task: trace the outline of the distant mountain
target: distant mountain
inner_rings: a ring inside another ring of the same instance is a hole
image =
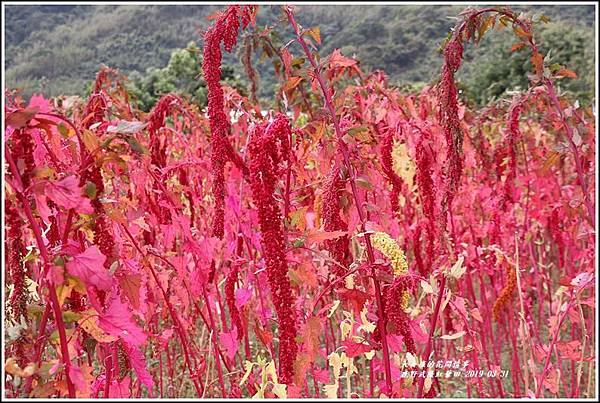
[[[212,5],[23,5],[5,5],[6,70],[6,87],[21,87],[26,95],[39,90],[50,96],[65,93],[83,93],[102,63],[117,68],[128,74],[135,71],[144,73],[149,67],[165,67],[173,50],[185,47],[190,40],[201,42],[203,30],[211,23],[205,18],[223,6]],[[467,6],[427,5],[383,5],[365,6],[299,5],[298,20],[304,27],[319,26],[323,44],[320,54],[327,54],[337,47],[346,55],[357,54],[363,68],[381,68],[398,84],[429,83],[438,72],[441,60],[437,49],[454,23],[454,17]],[[576,38],[583,38],[583,49],[577,50],[575,56],[590,61],[583,69],[593,69],[594,36],[594,6],[526,6],[534,12],[541,12],[558,22],[558,31],[565,34],[575,32]],[[506,35],[490,34],[491,39],[483,40],[476,52],[468,51],[463,76],[466,81],[478,75],[468,61],[470,57],[485,53],[487,49],[504,53],[492,55],[500,64],[508,55],[508,47],[515,41]],[[281,18],[280,6],[261,6],[258,18],[258,26],[271,25]],[[258,69],[262,79],[262,95],[274,87],[272,68],[267,64],[261,64]],[[242,67],[235,56],[227,56],[226,62],[232,64],[241,78],[245,79]],[[291,39],[291,33],[285,24],[280,24],[281,35]],[[587,81],[581,86],[593,92]],[[521,6],[514,6],[518,10],[526,10]]]

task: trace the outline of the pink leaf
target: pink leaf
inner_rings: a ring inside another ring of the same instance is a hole
[[[88,285],[93,285],[99,290],[109,290],[113,284],[113,278],[103,266],[106,258],[99,250],[96,246],[92,246],[84,251],[83,253],[73,256],[72,260],[66,263],[66,270],[72,275],[78,277]]]
[[[246,304],[249,299],[250,299],[252,294],[250,288],[240,288],[235,291],[235,303],[237,308],[240,308]]]
[[[127,376],[120,382],[116,381],[112,381],[110,386],[109,393],[109,398],[129,398],[131,394],[130,389],[130,383],[131,381],[129,376]]]
[[[329,379],[330,379],[329,375],[329,371],[325,369],[314,369],[313,373],[315,378],[318,382],[326,384],[327,383],[329,383]]]
[[[344,351],[349,358],[353,358],[367,352],[372,351],[373,347],[367,344],[361,343],[356,343],[350,340],[346,340],[342,342],[342,346],[345,347]]]
[[[417,343],[423,344],[427,343],[428,339],[428,335],[421,329],[420,324],[419,326],[420,321],[412,320],[414,321],[410,321],[411,332],[414,339]]]
[[[71,175],[57,182],[47,182],[45,189],[46,195],[58,205],[66,209],[74,209],[80,213],[89,214],[93,213],[93,209],[88,198],[83,196],[82,189],[78,186],[78,182],[75,176]]]
[[[559,373],[558,369],[554,368],[549,372],[549,373],[546,379],[543,380],[543,384],[551,393],[556,394],[557,394],[559,389],[558,384],[558,379]]]
[[[84,379],[84,376],[79,366],[75,365],[76,364],[71,363],[69,369],[69,376],[75,387],[79,396],[82,397],[88,397],[91,390],[89,383]]]
[[[163,330],[159,336],[158,336],[162,346],[165,347],[166,347],[174,332],[172,328],[168,328],[170,329]]]
[[[152,397],[153,380],[151,375],[148,372],[146,368],[145,358],[139,349],[127,343],[124,343],[126,352],[139,381],[146,386],[149,392],[150,397]]]
[[[29,107],[37,107],[39,108],[39,112],[50,112],[50,105],[49,101],[44,98],[42,94],[33,94],[30,99],[28,106]]]
[[[108,333],[113,336],[122,338],[123,340],[132,345],[138,347],[144,343],[147,337],[143,330],[136,324],[132,318],[132,314],[123,303],[122,303],[118,294],[114,294],[113,298],[105,312],[100,317],[99,322],[99,326]]]
[[[232,332],[224,332],[219,335],[219,339],[222,345],[225,347],[228,358],[232,359],[234,358],[238,348],[237,329],[233,328]]]

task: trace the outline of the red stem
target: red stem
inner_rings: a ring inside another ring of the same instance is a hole
[[[192,381],[195,387],[198,396],[202,396],[202,390],[198,384],[196,374],[195,374],[191,364],[188,349],[188,342],[178,317],[170,302],[167,294],[162,286],[154,269],[150,263],[143,265],[149,269],[154,279],[162,294],[173,322],[175,324],[178,335],[179,335],[184,353],[185,361]],[[122,223],[122,227],[134,246],[141,255],[146,256],[137,243],[125,225]]]
[[[537,385],[537,389],[535,397],[538,398],[540,395],[543,385],[543,381],[545,378],[549,369],[550,360],[553,353],[554,347],[557,341],[559,334],[559,330],[571,307],[573,303],[572,300],[565,304],[567,304],[566,308],[560,317],[553,334],[553,337],[547,353],[545,361],[544,368],[538,380]]]
[[[214,355],[216,361],[220,387],[221,387],[222,396],[224,399],[227,395],[225,388],[223,377],[222,369],[218,346],[217,344],[218,340],[216,335],[217,331],[212,314],[212,310],[210,306],[210,301],[206,292],[205,286],[203,288],[203,294],[207,308],[208,316],[210,324],[211,333],[212,333]]]
[[[44,279],[47,270],[51,265],[49,254],[43,241],[39,225],[33,216],[29,203],[24,195],[19,190],[15,189],[20,200],[35,237],[38,248],[43,261],[42,280],[47,283],[50,300],[50,304],[54,313],[55,321],[59,336],[62,362],[65,366],[65,375],[67,383],[68,393],[70,398],[76,398],[75,389],[70,377],[70,360],[64,323],[62,317],[62,312],[60,304],[58,300],[55,288],[51,282]],[[5,156],[12,174],[20,189],[24,189],[22,180],[16,164],[8,148],[5,148]]]
[[[315,76],[323,94],[325,105],[331,115],[337,139],[338,147],[343,156],[345,166],[348,170],[350,177],[350,183],[354,200],[361,224],[361,230],[365,233],[365,216],[361,199],[355,181],[355,173],[350,159],[347,145],[343,139],[342,132],[333,105],[330,92],[321,74],[321,68],[317,63],[302,35],[292,13],[291,9],[286,7],[285,10],[288,16],[288,19],[294,30],[297,38],[315,72]],[[374,258],[374,253],[372,245],[370,241],[370,234],[365,234],[365,240],[368,258],[371,268],[371,276],[374,283],[376,300],[378,308],[378,315],[383,322],[380,328],[387,391],[391,394],[392,388],[391,369],[388,344],[387,345],[386,324],[386,317],[383,308],[382,296],[379,282],[375,275],[373,266]]]
[[[435,330],[440,309],[441,303],[445,288],[446,282],[446,277],[442,275],[439,285],[438,297],[436,303],[432,319],[432,323],[430,329],[428,339],[424,356],[424,360],[428,361],[432,350],[433,337]],[[423,398],[423,389],[424,385],[425,377],[419,378],[418,392],[417,394],[418,398]]]

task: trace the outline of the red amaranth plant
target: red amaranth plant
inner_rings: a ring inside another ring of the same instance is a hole
[[[508,111],[507,145],[509,161],[508,166],[508,174],[505,181],[505,199],[513,204],[515,201],[514,186],[514,182],[517,176],[517,145],[522,136],[519,127],[519,118],[523,108],[522,104],[517,99],[511,106]]]
[[[398,214],[400,208],[399,203],[399,196],[401,192],[403,183],[402,179],[397,175],[393,168],[392,152],[394,141],[394,130],[389,130],[384,135],[382,144],[381,145],[381,162],[383,171],[392,186],[392,190],[390,194],[390,200],[392,211],[396,214]]]
[[[222,55],[221,50],[221,41],[226,51],[230,52],[237,41],[240,15],[244,29],[254,18],[256,11],[256,6],[241,6],[234,5],[227,8],[217,19],[213,26],[207,30],[204,37],[203,72],[208,91],[208,112],[211,134],[211,159],[212,191],[215,202],[215,209],[213,223],[213,235],[219,238],[223,238],[224,230],[225,188],[225,176],[224,171],[227,161],[233,161],[231,146],[227,138],[230,127],[229,118],[225,112],[223,90],[220,84]]]
[[[23,238],[21,231],[23,221],[14,207],[14,203],[10,199],[6,199],[5,211],[6,213],[6,223],[9,228],[6,232],[5,245],[5,261],[7,272],[13,286],[13,290],[9,300],[13,321],[20,322],[22,316],[27,321],[27,307],[28,293],[25,282],[27,274],[27,267],[22,261],[24,249]]]
[[[454,36],[444,46],[444,60],[438,90],[440,101],[440,121],[443,128],[446,142],[446,163],[444,172],[446,181],[441,204],[441,212],[439,216],[440,224],[438,229],[442,234],[446,229],[447,212],[451,207],[452,202],[460,184],[460,180],[463,168],[463,134],[458,114],[458,92],[455,81],[454,76],[461,64],[463,48],[460,37]]]
[[[405,306],[404,302],[406,297],[404,292],[411,291],[415,287],[415,278],[411,275],[395,277],[393,281],[385,290],[385,312],[388,319],[389,323],[393,325],[394,329],[392,333],[401,335],[408,352],[416,355],[416,348],[410,327],[410,320],[407,314],[404,312]]]
[[[361,73],[359,61],[337,50],[328,55],[318,55],[322,37],[318,27],[300,27],[286,6],[293,32],[279,31],[280,24],[252,31],[253,49],[270,57],[281,81],[270,103],[288,116],[265,113],[257,102],[231,88],[223,87],[224,114],[233,109],[224,143],[225,175],[225,222],[222,242],[211,235],[216,202],[211,192],[210,123],[196,105],[160,103],[153,114],[131,109],[119,86],[122,78],[104,69],[99,73],[93,93],[88,99],[31,97],[28,107],[13,91],[6,92],[5,197],[7,231],[16,217],[21,232],[8,241],[6,258],[20,264],[7,264],[5,395],[12,397],[168,397],[382,397],[399,398],[450,396],[462,393],[467,397],[589,397],[593,396],[596,298],[594,290],[595,228],[588,212],[594,205],[596,115],[589,102],[570,103],[568,92],[552,92],[552,80],[567,80],[576,74],[546,61],[531,36],[532,20],[502,7],[462,12],[452,36],[465,43],[479,38],[490,28],[512,30],[518,35],[517,51],[532,52],[531,88],[480,109],[458,102],[459,128],[464,132],[461,176],[450,206],[441,208],[451,177],[440,84],[408,91],[391,86],[384,72]],[[342,230],[350,240],[343,268],[330,252]],[[27,292],[24,306],[11,307],[14,288]],[[26,329],[10,316],[20,308],[28,314]],[[402,187],[389,187],[392,169],[404,181]],[[16,266],[27,269],[24,283],[12,275]],[[390,194],[397,198],[401,211],[391,209]],[[237,7],[238,31],[244,17],[242,5]],[[447,370],[459,371],[466,377],[444,377]],[[440,371],[429,380],[419,375],[426,371]],[[341,274],[332,280],[330,273],[338,266]]]
[[[498,298],[494,303],[492,310],[495,321],[499,321],[501,312],[510,302],[514,295],[517,284],[516,270],[512,263],[506,261],[502,258],[504,265],[506,273],[506,279],[504,287],[502,289]]]
[[[560,226],[561,221],[559,215],[559,208],[554,208],[548,218],[547,227],[555,242],[557,247],[558,253],[558,263],[560,268],[565,268],[565,263],[564,257],[565,243],[564,238]]]
[[[150,146],[151,162],[155,165],[161,168],[165,167],[167,163],[167,156],[166,154],[167,142],[165,137],[160,135],[159,130],[165,125],[165,120],[173,109],[181,105],[181,100],[176,94],[167,94],[159,99],[151,111],[148,120],[148,126],[147,126],[150,137]]]
[[[286,117],[279,113],[271,123],[255,126],[251,134],[251,139],[248,147],[250,178],[250,183],[254,200],[257,207],[261,233],[261,242],[273,301],[277,314],[279,325],[279,370],[282,382],[288,384],[292,382],[294,371],[294,363],[298,349],[296,341],[296,315],[294,299],[288,275],[288,267],[285,252],[285,240],[283,232],[280,208],[274,198],[275,188],[278,176],[278,168],[280,161],[288,155],[290,126]]]
[[[231,327],[235,326],[237,329],[237,334],[238,340],[242,340],[244,336],[244,330],[241,319],[239,311],[236,305],[235,296],[235,285],[238,280],[239,268],[238,264],[234,264],[231,268],[226,278],[224,286],[224,291],[228,308],[230,313],[231,321]]]
[[[422,208],[426,221],[423,225],[419,224],[418,233],[420,234],[422,230],[422,226],[426,227],[426,260],[423,265],[419,264],[420,273],[425,276],[432,270],[431,266],[433,261],[436,235],[436,211],[435,207],[436,197],[436,191],[433,180],[433,167],[435,163],[435,154],[432,148],[431,133],[427,128],[417,128],[420,135],[416,148],[416,180],[421,200]],[[414,252],[418,263],[420,260],[420,252]],[[415,240],[415,250],[420,247],[419,243]]]
[[[24,186],[27,187],[31,184],[31,177],[35,165],[33,157],[34,145],[30,131],[21,129],[14,132],[12,136],[12,145],[11,149],[15,156],[16,162],[22,161],[23,170],[21,174]]]
[[[323,223],[323,229],[328,232],[339,231],[347,231],[347,223],[341,218],[340,213],[341,208],[340,201],[341,194],[345,188],[345,181],[341,176],[341,169],[336,165],[330,172],[324,183],[324,191],[322,196],[320,209],[321,213],[320,217]],[[345,235],[332,240],[327,240],[324,242],[325,248],[337,262],[345,266],[350,258],[349,241],[348,237]],[[337,275],[341,275],[341,269],[338,265],[334,265],[334,270]]]

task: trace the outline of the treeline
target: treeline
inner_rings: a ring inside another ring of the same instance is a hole
[[[25,96],[37,91],[49,96],[61,94],[84,94],[101,63],[119,69],[132,78],[133,87],[142,103],[151,104],[158,94],[171,88],[192,94],[203,103],[201,75],[188,62],[200,62],[201,54],[187,56],[179,51],[194,40],[201,49],[202,33],[209,23],[206,17],[217,11],[217,6],[64,6],[15,6],[6,6],[6,83],[9,88],[21,87]],[[303,26],[319,26],[323,45],[320,53],[326,55],[337,47],[347,56],[356,55],[366,70],[382,68],[390,77],[391,83],[409,88],[418,88],[432,81],[440,66],[439,47],[454,22],[449,16],[458,14],[465,6],[338,6],[307,5],[298,7]],[[578,74],[578,79],[565,80],[563,88],[582,102],[591,101],[594,90],[594,7],[579,6],[531,6],[514,8],[550,17],[550,22],[536,27],[542,49],[555,64],[565,65]],[[464,95],[474,103],[482,104],[510,90],[526,88],[530,56],[525,50],[509,53],[512,42],[508,33],[486,37],[477,47],[469,46],[459,78]],[[253,57],[260,77],[259,96],[268,97],[277,86],[270,60],[261,62],[259,51]],[[227,76],[236,86],[244,87],[246,79],[239,55],[226,55]],[[281,12],[280,6],[262,6],[258,14],[257,29],[263,29],[266,21],[273,22]],[[285,25],[275,26],[275,33],[284,39],[290,35]]]

